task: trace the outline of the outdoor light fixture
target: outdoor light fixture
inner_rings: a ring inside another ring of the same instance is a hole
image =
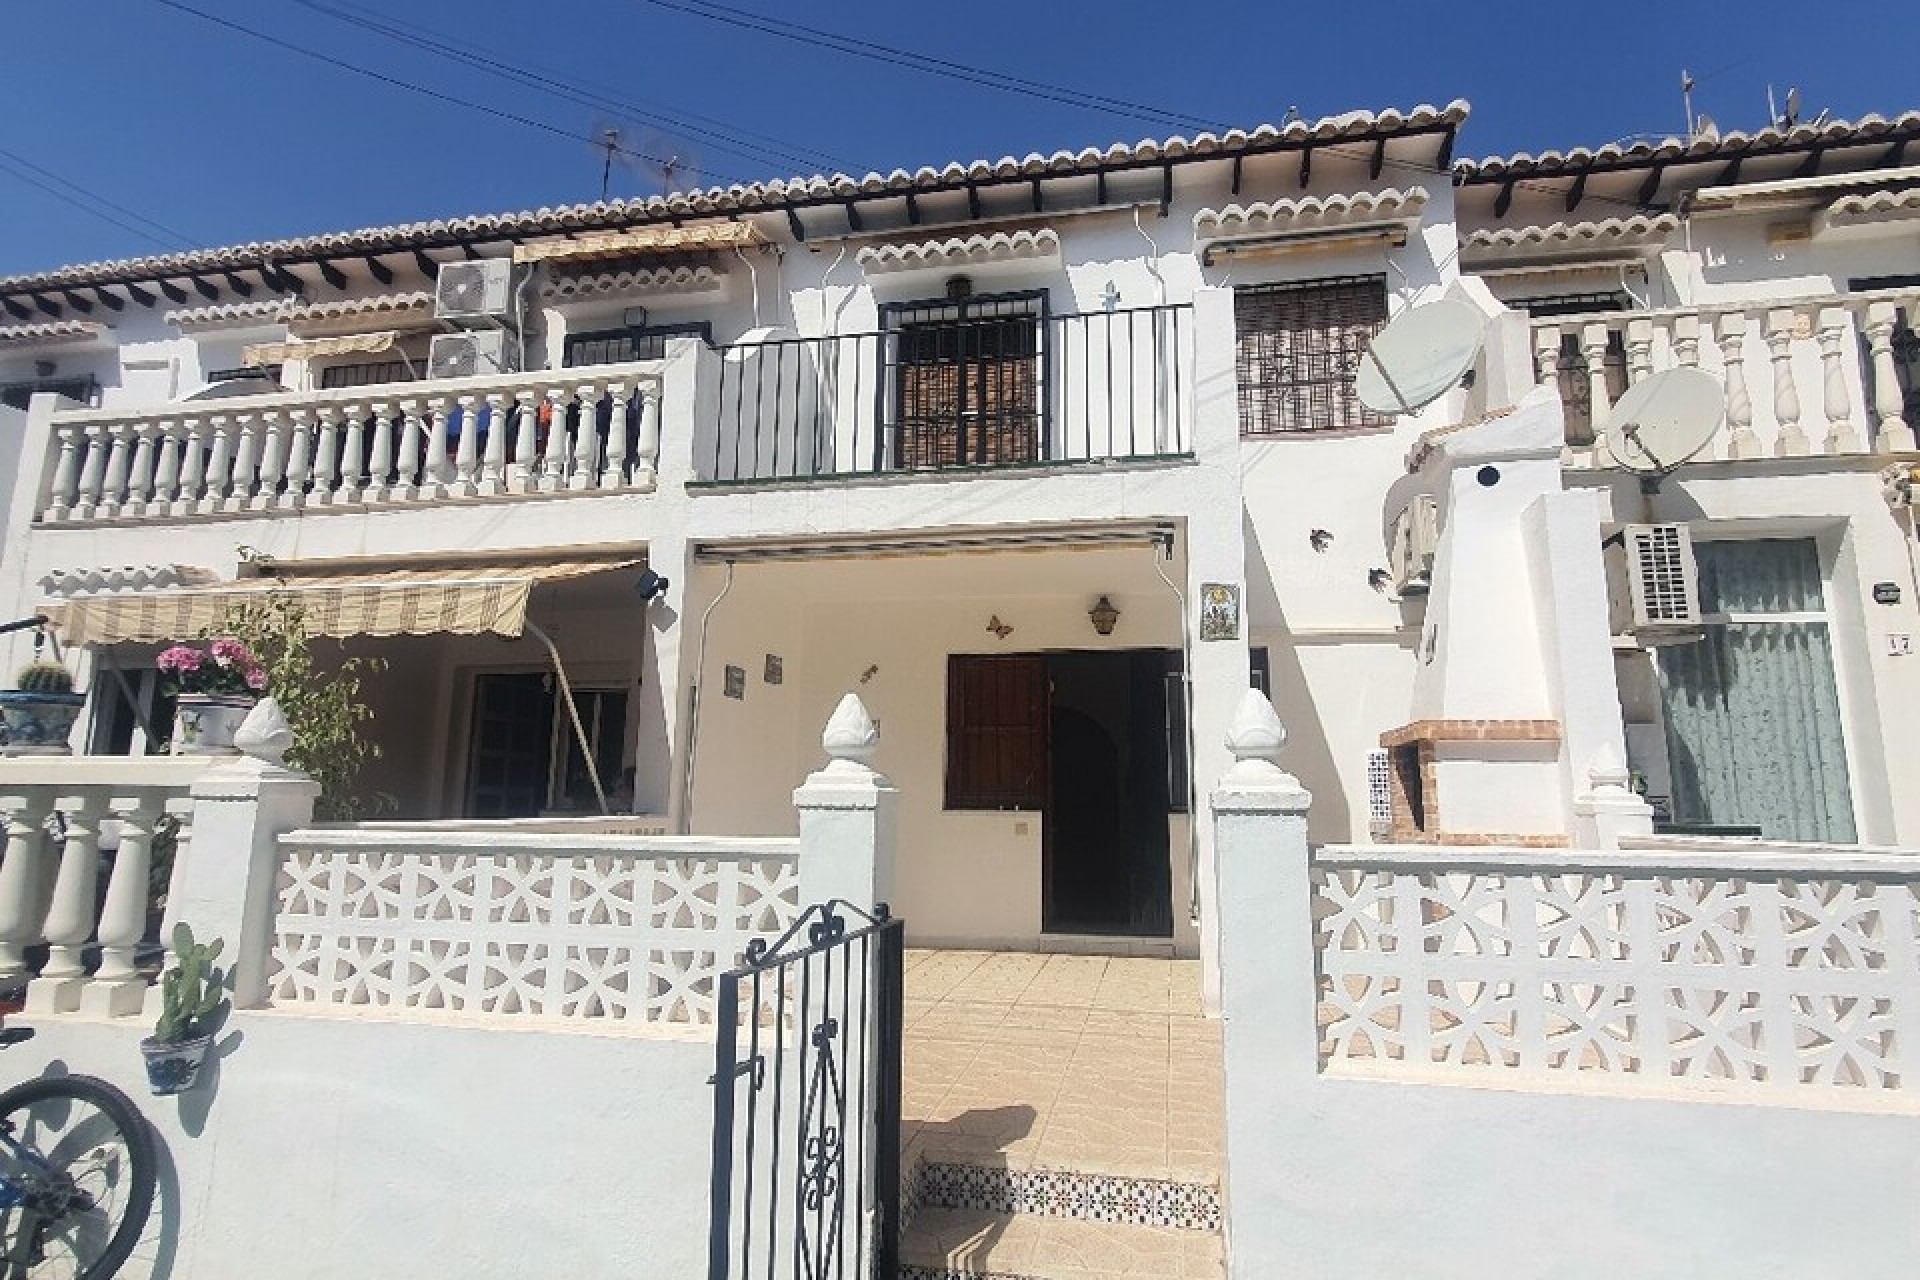
[[[647,567],[635,582],[635,589],[643,605],[649,603],[659,596],[665,593],[669,586],[669,579]]]
[[[1097,634],[1104,637],[1112,634],[1120,614],[1107,595],[1103,594],[1089,611],[1088,616]]]

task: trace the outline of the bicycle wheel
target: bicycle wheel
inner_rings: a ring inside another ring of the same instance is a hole
[[[124,1263],[143,1232],[155,1195],[157,1161],[152,1133],[132,1103],[119,1089],[90,1076],[67,1076],[33,1080],[0,1093],[0,1280],[108,1280]]]

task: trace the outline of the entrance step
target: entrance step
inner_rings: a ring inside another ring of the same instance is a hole
[[[902,1242],[900,1280],[1188,1280],[1219,1280],[1224,1274],[1222,1238],[1218,1232],[923,1205]]]

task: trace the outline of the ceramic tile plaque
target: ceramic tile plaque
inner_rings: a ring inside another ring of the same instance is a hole
[[[764,682],[769,685],[781,685],[784,679],[783,660],[779,655],[767,654],[764,661]]]
[[[742,667],[730,665],[725,666],[723,692],[725,697],[740,700],[744,700],[746,685],[746,670]]]
[[[1239,638],[1241,623],[1241,587],[1237,584],[1205,583],[1201,587],[1200,610],[1200,640],[1205,641],[1230,640]]]

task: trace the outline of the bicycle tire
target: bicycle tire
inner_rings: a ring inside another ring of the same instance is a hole
[[[130,1171],[126,1214],[101,1253],[73,1276],[71,1280],[110,1280],[127,1260],[143,1232],[152,1209],[157,1186],[157,1158],[153,1132],[132,1101],[120,1089],[98,1078],[80,1074],[31,1080],[0,1092],[0,1122],[22,1108],[44,1100],[65,1099],[80,1101],[98,1110],[114,1124],[125,1144]],[[0,1238],[0,1268],[6,1267],[4,1240]]]

